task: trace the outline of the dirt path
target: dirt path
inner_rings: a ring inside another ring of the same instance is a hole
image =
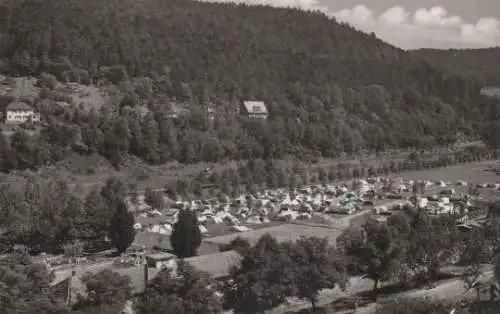
[[[400,296],[417,297],[423,297],[427,296],[432,298],[443,299],[449,299],[471,297],[475,297],[475,291],[471,290],[466,293],[462,280],[458,279],[442,280],[432,289],[421,289],[413,290],[400,294]],[[370,290],[374,283],[368,279],[364,279],[360,277],[352,277],[346,292],[339,289],[333,289],[323,290],[320,294],[318,302],[318,306],[326,306],[336,301],[346,297],[352,296],[357,293]],[[310,303],[305,301],[292,298],[288,306],[281,306],[273,310],[268,314],[283,314],[289,311],[298,311],[310,308]],[[371,303],[362,308],[358,308],[355,313],[358,314],[369,314],[374,313],[376,307],[376,303]],[[483,278],[488,279],[493,276],[493,271],[491,266],[485,266]],[[456,272],[460,269],[454,265],[446,268],[443,270]],[[381,297],[379,301],[389,298],[393,298],[397,295],[392,295]],[[352,313],[352,310],[346,311],[337,313]]]

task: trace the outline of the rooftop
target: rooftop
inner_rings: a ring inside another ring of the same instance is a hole
[[[259,114],[266,114],[268,113],[267,108],[263,101],[244,101],[243,104],[245,107],[248,113]]]

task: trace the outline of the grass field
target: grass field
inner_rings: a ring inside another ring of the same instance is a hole
[[[323,238],[324,237],[328,237],[331,243],[335,243],[337,237],[341,234],[342,230],[341,229],[318,226],[295,224],[284,224],[275,226],[246,232],[235,233],[216,237],[207,238],[203,240],[210,243],[225,244],[229,243],[238,236],[249,240],[249,242],[253,244],[263,235],[268,234],[274,237],[280,242],[289,241],[295,241],[303,237],[310,237],[314,236]]]

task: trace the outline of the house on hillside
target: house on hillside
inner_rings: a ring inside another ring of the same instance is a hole
[[[20,124],[29,121],[37,122],[40,121],[40,114],[35,112],[35,110],[29,105],[23,102],[15,101],[7,105],[5,109],[4,118],[4,122],[7,124]]]
[[[259,119],[266,120],[268,117],[268,111],[266,106],[264,102],[260,101],[243,101],[240,107],[240,114],[250,119]]]

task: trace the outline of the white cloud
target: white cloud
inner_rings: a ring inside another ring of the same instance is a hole
[[[459,15],[450,15],[445,8],[438,6],[430,8],[421,8],[412,13],[400,6],[393,6],[383,13],[378,15],[364,5],[357,5],[349,9],[344,9],[337,12],[330,12],[327,6],[320,5],[318,0],[199,0],[207,2],[224,2],[243,3],[251,5],[268,5],[278,7],[296,7],[306,10],[317,10],[334,17],[338,20],[347,23],[364,32],[373,32],[380,38],[390,43],[405,49],[410,49],[426,47],[433,48],[472,48],[496,46],[500,46],[500,20],[490,17],[484,17],[473,23],[466,23]]]
[[[447,11],[441,7],[437,6],[428,10],[424,8],[419,9],[414,13],[413,18],[415,24],[424,26],[433,27],[455,27],[459,26],[463,23],[462,19],[458,16],[449,16]]]
[[[408,49],[425,47],[444,48],[488,47],[500,45],[500,22],[497,18],[487,17],[480,18],[475,24],[465,23],[461,17],[456,15],[451,15],[442,7],[436,6],[429,9],[421,8],[412,13],[399,6],[394,6],[375,18],[373,12],[365,6],[358,5],[351,9],[345,9],[332,14],[339,20],[348,23],[365,32],[373,32],[383,39],[395,45]],[[364,12],[364,16],[359,16],[358,12]],[[371,17],[366,20],[366,16]]]
[[[405,23],[408,19],[411,13],[405,10],[403,7],[399,6],[394,6],[389,9],[385,12],[379,16],[379,20],[384,23],[388,25],[396,25]]]

